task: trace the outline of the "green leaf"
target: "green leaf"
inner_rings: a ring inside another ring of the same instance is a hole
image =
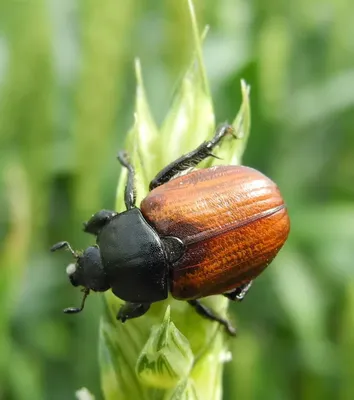
[[[164,400],[198,400],[199,398],[197,394],[192,380],[188,379],[186,379],[182,381],[172,390],[174,391],[167,393],[165,397],[164,396]]]
[[[183,378],[188,376],[194,360],[194,357],[188,341],[170,320],[170,307],[167,307],[164,319],[161,325],[153,330],[141,353],[137,362],[136,369],[137,374],[142,381],[148,385],[164,388],[169,388],[175,386]]]
[[[134,125],[127,136],[127,142],[126,149],[129,151],[130,157],[135,169],[135,182],[137,194],[137,203],[139,203],[148,190],[149,179],[155,171],[153,167],[157,161],[156,147],[158,146],[159,134],[156,124],[152,116],[148,102],[146,97],[141,68],[138,58],[135,63],[136,81],[137,79],[136,97],[134,118],[135,120]],[[116,204],[116,210],[121,211],[125,209],[123,196],[127,175],[126,169],[122,169],[117,189]]]
[[[86,388],[82,388],[75,393],[77,400],[95,400],[95,398]]]
[[[197,315],[194,309],[184,302],[171,299],[153,304],[148,312],[140,318],[130,320],[123,324],[115,319],[122,302],[109,292],[105,297],[106,307],[101,324],[100,347],[100,358],[103,390],[106,400],[151,399],[188,399],[219,400],[222,395],[222,371],[227,352],[227,344],[223,327]],[[136,62],[137,85],[134,126],[128,134],[125,148],[129,154],[136,173],[137,205],[147,195],[149,182],[160,169],[181,155],[190,151],[212,136],[215,130],[215,118],[208,84],[202,59],[201,42],[191,1],[189,3],[196,58],[185,74],[175,94],[172,104],[160,129],[158,129],[152,116],[145,92],[140,64]],[[250,126],[249,87],[242,81],[241,86],[243,100],[233,124],[237,138],[227,137],[215,154],[223,160],[212,158],[202,163],[201,167],[219,164],[239,164],[248,138]],[[221,316],[227,317],[228,300],[221,296],[212,296],[202,301]],[[118,184],[116,209],[120,211],[124,210],[123,194],[126,181],[126,172],[123,168]]]

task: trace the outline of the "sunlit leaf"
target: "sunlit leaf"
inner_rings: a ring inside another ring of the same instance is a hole
[[[122,324],[115,317],[122,303],[110,293],[106,297],[106,312],[101,322],[100,352],[102,384],[106,400],[145,399],[159,399],[164,391],[164,399],[192,399],[215,400],[221,399],[222,393],[221,379],[226,350],[225,332],[217,323],[213,323],[197,315],[188,304],[171,299],[153,305],[146,315]],[[136,64],[137,87],[134,125],[129,133],[125,147],[135,168],[135,175],[138,203],[148,192],[148,183],[160,169],[180,155],[187,153],[212,136],[215,130],[215,120],[210,93],[202,59],[200,34],[197,28],[192,2],[189,2],[196,57],[185,74],[175,94],[174,99],[159,132],[152,116],[146,96],[139,61]],[[243,100],[239,111],[233,123],[236,139],[230,135],[215,153],[220,152],[223,163],[239,163],[248,137],[250,125],[249,96],[249,87],[243,81],[241,85]],[[203,301],[222,317],[227,315],[227,299],[220,296],[215,296]],[[124,211],[123,196],[126,179],[126,172],[123,168],[119,181],[117,193],[117,210]],[[214,165],[220,161],[210,157],[205,164]],[[198,355],[195,360],[193,354]]]

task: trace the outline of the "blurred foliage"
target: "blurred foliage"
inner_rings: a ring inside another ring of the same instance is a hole
[[[71,399],[77,389],[86,386],[100,400],[97,343],[101,296],[90,296],[85,313],[76,317],[62,315],[61,309],[79,301],[81,295],[68,285],[64,271],[67,253],[52,258],[47,249],[58,240],[69,239],[76,248],[90,244],[90,238],[81,233],[81,223],[98,208],[112,208],[119,169],[115,157],[133,120],[134,92],[133,58],[141,58],[146,89],[156,120],[160,122],[165,114],[174,88],[189,60],[192,43],[187,9],[180,0],[159,1],[37,0],[0,0],[0,388],[0,399]],[[352,8],[349,0],[250,1],[242,0],[197,0],[196,7],[200,26],[211,24],[204,48],[204,56],[218,122],[232,118],[241,101],[239,87],[240,77],[252,85],[252,132],[243,162],[263,171],[278,182],[288,205],[293,227],[289,241],[267,272],[258,279],[244,303],[232,306],[240,334],[232,343],[233,361],[226,366],[224,399],[354,399],[354,267],[354,132],[354,60]]]

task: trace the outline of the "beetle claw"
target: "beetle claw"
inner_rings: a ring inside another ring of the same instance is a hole
[[[215,155],[216,154],[210,153],[209,152],[209,156],[219,160],[222,160],[222,158]]]

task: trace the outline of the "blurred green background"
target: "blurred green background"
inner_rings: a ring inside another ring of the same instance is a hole
[[[141,60],[148,96],[157,122],[162,120],[176,85],[190,60],[192,43],[190,22],[185,2],[180,0],[159,1],[75,0],[0,0],[0,399],[71,399],[78,388],[86,386],[100,399],[97,347],[98,325],[101,303],[100,295],[90,296],[85,313],[76,317],[62,315],[61,309],[79,302],[80,294],[68,284],[64,271],[69,258],[67,253],[52,255],[47,250],[56,241],[67,239],[78,249],[90,243],[90,237],[81,233],[81,225],[96,209],[113,207],[119,167],[115,159],[116,151],[123,147],[125,134],[133,122],[135,85],[133,59],[138,56]],[[211,27],[204,45],[204,55],[218,121],[231,120],[240,105],[240,79],[244,77],[251,86],[252,132],[243,162],[263,171],[277,182],[287,202],[292,222],[292,231],[287,244],[267,272],[257,280],[250,294],[242,305],[230,305],[241,334],[231,345],[234,360],[226,365],[224,399],[354,399],[354,38],[353,6],[349,0],[248,1],[244,0],[195,0],[200,28],[207,24]]]

